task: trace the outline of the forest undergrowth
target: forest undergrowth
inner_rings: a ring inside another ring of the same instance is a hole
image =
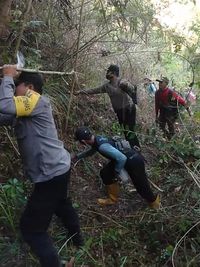
[[[199,198],[199,175],[200,151],[198,135],[199,128],[198,123],[198,113],[195,109],[192,121],[182,112],[177,127],[177,134],[169,141],[165,140],[158,128],[153,123],[150,127],[143,123],[141,113],[138,117],[138,126],[137,130],[142,146],[142,153],[145,157],[148,176],[154,192],[161,194],[162,208],[158,211],[150,210],[147,205],[139,196],[131,183],[121,184],[120,200],[116,205],[105,207],[97,206],[97,198],[104,196],[106,192],[99,177],[99,171],[105,162],[103,158],[97,155],[82,161],[72,167],[70,194],[74,206],[78,211],[85,242],[84,248],[76,250],[66,238],[66,233],[55,217],[49,231],[62,259],[66,260],[73,256],[77,259],[75,266],[106,267],[162,267],[166,266],[187,267],[198,267],[200,262],[199,254],[200,242],[199,233],[200,229],[199,224],[200,205]],[[0,267],[34,267],[39,266],[34,256],[30,252],[28,248],[22,241],[19,233],[18,224],[21,212],[26,201],[26,196],[31,189],[31,185],[24,178],[21,169],[21,164],[12,131],[4,128],[1,138],[1,146],[3,153],[1,153],[0,218],[1,231],[0,246],[1,255],[0,260]],[[60,133],[64,138],[65,144],[72,153],[83,149],[73,141],[73,132],[76,127],[83,124],[88,125],[97,133],[112,134],[120,133],[113,114],[107,100],[103,98],[99,101],[96,96],[89,99],[86,95],[86,99],[75,99],[72,119],[67,135]],[[76,120],[84,113],[83,121]],[[85,100],[90,101],[85,109]],[[58,127],[61,122],[57,121]],[[139,107],[138,112],[143,108]]]
[[[143,84],[146,75],[154,80],[163,75],[168,77],[172,85],[186,93],[189,84],[195,85],[194,92],[199,98],[199,57],[200,26],[198,17],[193,17],[191,28],[194,38],[182,35],[161,25],[157,15],[172,1],[160,1],[162,8],[158,10],[150,1],[103,1],[72,1],[68,0],[50,1],[23,1],[1,0],[0,5],[0,65],[17,62],[15,56],[19,49],[25,56],[25,68],[37,70],[51,71],[51,75],[45,75],[45,93],[49,95],[52,103],[56,124],[60,138],[71,153],[84,149],[75,143],[73,135],[76,128],[83,124],[90,127],[95,133],[110,135],[122,134],[107,96],[73,96],[73,92],[89,87],[94,87],[104,80],[105,68],[111,64],[118,64],[120,68],[120,76],[138,85],[137,132],[146,162],[146,169],[153,191],[160,194],[162,206],[159,211],[151,210],[139,196],[131,183],[121,185],[120,199],[116,205],[104,208],[97,205],[97,198],[105,196],[106,192],[98,173],[106,160],[97,155],[72,166],[70,188],[69,192],[79,216],[86,245],[77,251],[66,237],[66,233],[55,217],[49,232],[62,259],[67,260],[75,255],[75,267],[200,267],[200,229],[199,225],[200,205],[199,197],[200,183],[200,121],[199,100],[192,108],[193,114],[192,119],[182,110],[176,128],[176,134],[170,141],[166,140],[154,122],[154,100],[145,90]],[[23,173],[20,157],[12,128],[0,127],[0,267],[39,267],[38,261],[21,239],[19,225],[20,216],[32,188]],[[69,75],[56,76],[54,71],[71,73]],[[196,9],[196,1],[186,1],[192,3]]]

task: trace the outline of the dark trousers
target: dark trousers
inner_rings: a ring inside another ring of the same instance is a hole
[[[143,198],[147,201],[149,202],[153,202],[156,198],[151,189],[146,175],[145,168],[144,160],[142,156],[138,153],[133,150],[129,151],[131,152],[126,153],[127,159],[127,161],[125,165],[125,168],[129,175],[137,191],[141,196]],[[105,185],[109,185],[115,182],[115,172],[114,168],[115,166],[115,162],[111,161],[100,171],[100,175]]]
[[[177,118],[178,114],[176,110],[170,110],[162,108],[160,109],[159,122],[159,126],[160,128],[163,132],[165,136],[169,139],[175,134],[175,130],[174,125]],[[166,130],[166,125],[169,128],[167,129]]]
[[[78,216],[76,212],[72,206],[72,204],[69,198],[67,198],[67,192],[69,179],[70,175],[70,171],[62,175],[56,177],[51,180],[46,182],[36,183],[33,191],[30,197],[23,213],[21,217],[20,226],[21,232],[24,239],[29,245],[33,251],[39,259],[42,267],[60,267],[60,262],[56,251],[50,238],[47,233],[47,230],[51,221],[53,214],[56,214],[62,221],[65,227],[67,228],[69,236],[75,235],[74,238],[80,238],[80,229]]]
[[[118,118],[119,124],[123,127],[126,140],[130,142],[131,147],[137,146],[140,147],[139,141],[134,131],[135,130],[136,118],[136,108],[134,104],[131,108],[127,108],[115,110],[115,112]]]

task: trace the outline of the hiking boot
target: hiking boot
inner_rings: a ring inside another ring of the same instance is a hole
[[[119,190],[119,184],[117,182],[106,186],[107,188],[108,196],[109,197],[104,199],[100,198],[97,200],[99,204],[103,206],[110,205],[114,204],[118,202]]]
[[[157,195],[155,200],[153,202],[149,203],[149,207],[153,209],[158,210],[160,209],[161,201],[160,202],[160,197],[161,196]]]

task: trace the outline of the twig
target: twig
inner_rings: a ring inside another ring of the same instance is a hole
[[[200,224],[200,221],[199,221],[189,229],[181,238],[176,244],[173,251],[172,256],[172,266],[175,267],[174,256],[175,258],[175,253],[179,245],[189,232],[195,227],[199,224]]]
[[[73,70],[69,72],[65,72],[53,71],[46,71],[35,69],[19,68],[17,68],[17,71],[29,72],[34,73],[50,74],[61,75],[71,75],[75,73],[75,71]],[[2,67],[1,65],[0,70],[3,69],[3,65]]]
[[[105,267],[105,262],[104,258],[105,260],[104,251],[103,242],[102,233],[101,236],[101,243],[100,241],[101,247],[102,261],[102,267]]]
[[[200,180],[198,176],[199,175],[194,174],[194,172],[192,172],[192,170],[188,167],[184,161],[184,160],[179,157],[178,157],[180,161],[185,168],[188,172],[189,175],[190,173],[190,175],[200,190]]]
[[[6,127],[4,127],[6,134],[6,135],[9,140],[11,144],[14,149],[15,153],[16,151],[17,156],[20,156],[20,154],[18,150],[12,140],[10,136]]]
[[[158,191],[163,192],[165,191],[160,188],[148,178],[149,182],[151,183],[153,187],[157,189]]]
[[[114,220],[110,218],[110,217],[103,214],[102,213],[90,210],[86,210],[87,213],[91,213],[99,215],[103,217],[117,225],[122,228],[126,229],[128,228],[120,224]]]
[[[74,234],[67,239],[61,247],[58,252],[59,255],[62,250],[66,245],[77,233]]]

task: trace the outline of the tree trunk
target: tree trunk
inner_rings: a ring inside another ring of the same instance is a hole
[[[6,33],[6,26],[9,21],[10,17],[9,14],[10,16],[10,10],[12,2],[12,0],[0,0],[0,38],[4,36]]]

